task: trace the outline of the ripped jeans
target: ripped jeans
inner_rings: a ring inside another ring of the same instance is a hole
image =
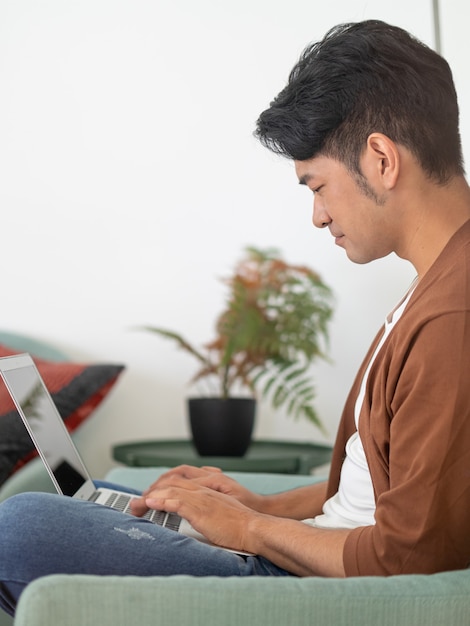
[[[245,557],[205,544],[149,522],[96,504],[54,494],[38,493],[26,493],[11,497],[0,505],[0,606],[13,616],[21,591],[34,579],[50,574],[70,574],[151,576],[184,574],[198,576],[289,576],[289,573],[261,557]],[[117,487],[132,493],[139,493],[126,488]],[[109,486],[107,482],[96,484]]]

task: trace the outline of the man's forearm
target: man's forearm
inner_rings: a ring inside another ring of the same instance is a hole
[[[246,549],[266,558],[277,565],[298,576],[344,577],[345,573],[343,561],[343,552],[346,539],[351,531],[346,529],[317,529],[298,521],[259,515],[252,518],[247,532]]]
[[[283,517],[298,520],[314,517],[322,512],[322,507],[326,497],[327,482],[321,482],[277,494],[261,496],[256,506],[256,510],[262,513],[278,517]]]

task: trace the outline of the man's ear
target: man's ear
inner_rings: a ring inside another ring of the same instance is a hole
[[[364,157],[363,168],[368,170],[369,174],[381,185],[384,190],[390,190],[395,187],[398,177],[400,169],[400,154],[396,144],[387,136],[381,133],[372,133],[368,138]]]

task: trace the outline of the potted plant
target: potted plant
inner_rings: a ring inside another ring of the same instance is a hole
[[[256,397],[267,397],[274,408],[285,407],[287,414],[296,418],[305,417],[322,429],[322,424],[312,404],[315,395],[310,366],[316,358],[326,358],[325,348],[328,342],[328,323],[332,315],[332,292],[316,272],[305,266],[289,264],[282,259],[278,250],[247,247],[244,256],[236,265],[233,274],[222,281],[229,287],[226,307],[216,320],[216,337],[200,349],[196,347],[175,331],[145,325],[144,329],[173,341],[197,360],[200,365],[191,382],[207,381],[210,391],[199,398],[189,398],[189,414],[194,444],[201,455],[242,456],[248,448],[253,427]],[[209,420],[208,433],[200,434],[197,428],[203,419]],[[225,441],[225,449],[212,441],[217,435]],[[249,393],[249,397],[239,397],[242,390]],[[223,417],[224,413],[229,425],[224,426]],[[235,441],[238,435],[242,436],[242,443]]]

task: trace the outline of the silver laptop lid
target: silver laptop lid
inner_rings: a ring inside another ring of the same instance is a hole
[[[0,374],[30,435],[33,442],[45,465],[58,492],[70,496],[74,495],[92,479],[86,469],[55,405],[38,371],[34,362],[29,354],[22,354],[13,356],[0,358]]]

